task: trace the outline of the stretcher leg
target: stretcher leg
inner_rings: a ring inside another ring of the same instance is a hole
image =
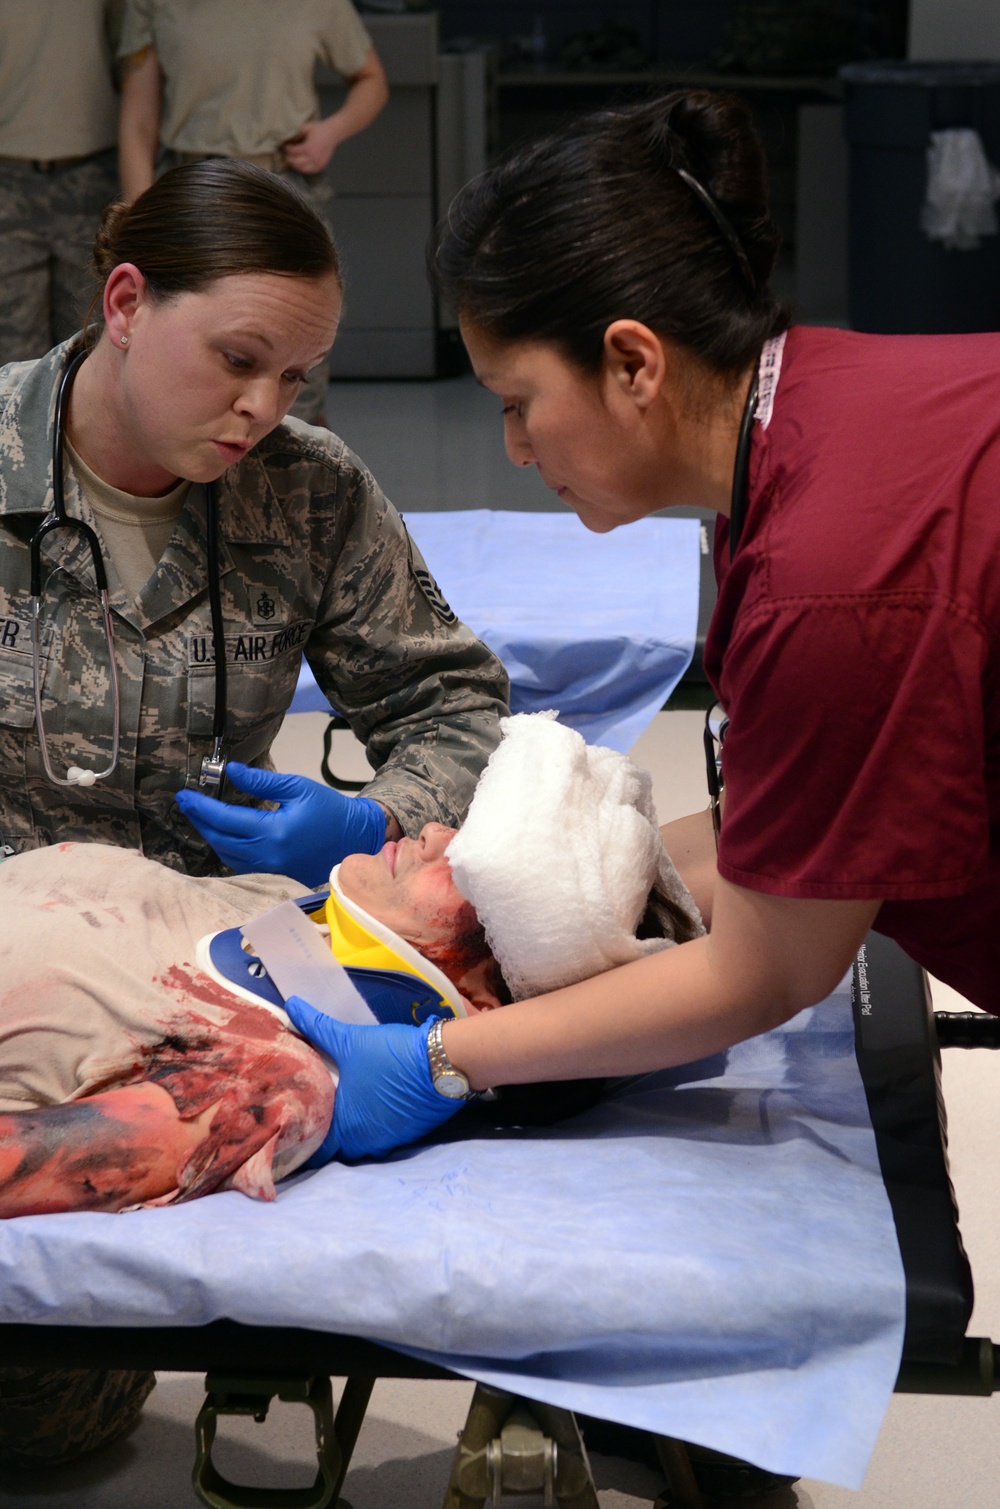
[[[207,1397],[196,1421],[196,1458],[192,1479],[196,1495],[211,1509],[327,1509],[334,1504],[344,1473],[341,1449],[335,1429],[330,1378],[323,1376],[237,1376],[209,1373],[206,1378]],[[220,1416],[251,1416],[262,1424],[275,1397],[283,1401],[304,1403],[314,1414],[318,1468],[314,1484],[302,1489],[268,1489],[233,1483],[218,1472],[210,1456]]]
[[[544,1504],[564,1509],[600,1509],[582,1438],[571,1411],[524,1400],[485,1385],[478,1385],[456,1450],[444,1509],[499,1509],[509,1495],[542,1495]]]
[[[346,1379],[334,1420],[334,1430],[340,1454],[340,1465],[334,1484],[331,1504],[337,1505],[376,1380],[375,1376],[354,1376]]]
[[[683,1442],[666,1436],[654,1436],[653,1439],[661,1468],[668,1485],[668,1493],[657,1499],[653,1509],[690,1509],[704,1509],[705,1500],[699,1488],[688,1452]]]

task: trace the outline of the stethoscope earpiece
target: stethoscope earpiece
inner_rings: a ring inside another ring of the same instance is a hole
[[[68,768],[66,778],[67,784],[88,787],[93,786],[98,778],[94,771],[74,765]]]

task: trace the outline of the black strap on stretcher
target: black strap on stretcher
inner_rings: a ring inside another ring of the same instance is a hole
[[[904,1359],[912,1362],[954,1364],[961,1354],[973,1302],[972,1276],[958,1226],[958,1214],[947,1162],[947,1120],[941,1092],[939,1048],[928,986],[923,971],[890,939],[871,932],[854,965],[852,997],[857,1057],[867,1096],[883,1176],[892,1209],[906,1277],[907,1301]]]
[[[362,790],[368,783],[369,777],[361,780],[338,776],[331,766],[332,742],[334,733],[338,731],[351,731],[351,725],[341,716],[334,714],[330,719],[324,731],[323,740],[323,753],[321,763],[321,773],[326,783],[342,792],[356,792]]]

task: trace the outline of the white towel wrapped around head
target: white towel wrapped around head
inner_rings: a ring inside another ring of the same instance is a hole
[[[520,714],[502,721],[503,737],[481,777],[465,824],[448,847],[447,855],[458,890],[474,905],[513,998],[522,999],[569,985],[673,944],[675,938],[636,938],[653,883],[689,918],[688,936],[704,932],[696,906],[664,850],[657,825],[649,775],[620,752],[588,745],[577,732],[556,722],[556,713]]]

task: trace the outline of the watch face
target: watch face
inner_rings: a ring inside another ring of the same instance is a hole
[[[434,1082],[435,1089],[443,1096],[450,1099],[462,1099],[468,1094],[469,1088],[468,1082],[463,1075],[456,1072],[444,1072],[435,1077]]]

